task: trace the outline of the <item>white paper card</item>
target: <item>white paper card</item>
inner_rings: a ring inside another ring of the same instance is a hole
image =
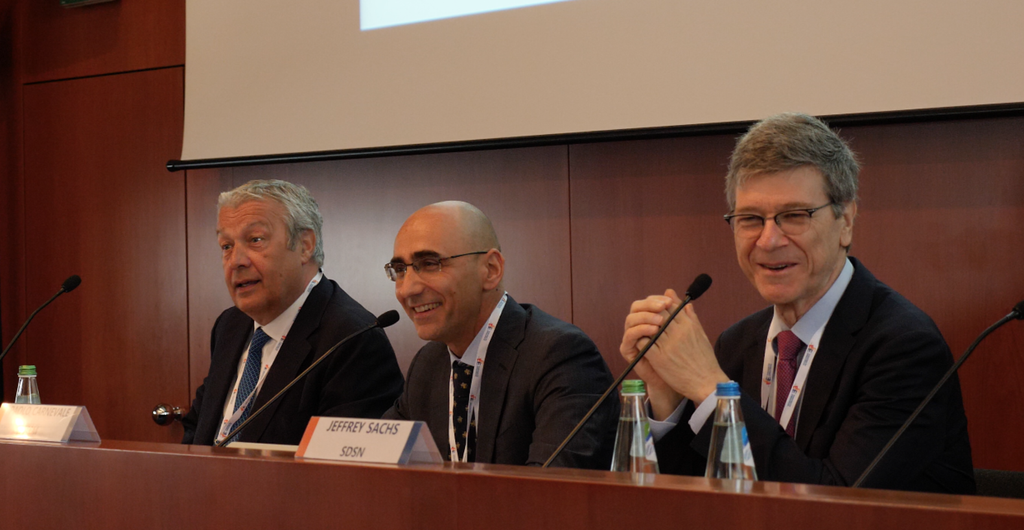
[[[403,464],[416,463],[441,463],[443,460],[425,423],[420,421],[375,420],[355,418],[312,417],[295,456],[303,458],[344,461]]]
[[[4,439],[52,442],[86,441],[99,442],[100,438],[86,408],[81,406],[38,405],[3,403],[0,407],[0,438]]]

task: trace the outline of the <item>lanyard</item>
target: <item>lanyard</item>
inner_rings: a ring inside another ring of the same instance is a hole
[[[847,259],[842,271],[836,280],[821,299],[801,319],[794,327],[802,327],[802,334],[812,333],[805,351],[779,420],[782,426],[788,425],[794,414],[804,390],[810,367],[816,354],[826,326],[852,279],[854,272],[853,264]],[[776,392],[772,389],[776,374],[777,355],[771,341],[766,341],[761,390],[761,407],[774,416]],[[771,330],[782,331],[775,321],[780,317],[776,316],[772,319]],[[799,428],[798,422],[794,427]]]
[[[225,418],[222,424],[222,428],[217,438],[217,442],[223,440],[231,431],[233,426],[241,417],[260,390],[270,368],[270,363],[263,362],[261,367],[260,374],[256,386],[242,404],[238,407],[229,418]],[[271,337],[275,342],[272,352],[275,360],[277,355],[283,346],[287,333],[294,324],[298,314],[302,310],[300,306],[284,334],[280,337]],[[302,296],[307,297],[310,292],[319,282],[315,277],[309,284]],[[240,362],[244,366],[250,353],[248,347],[245,354]],[[238,382],[241,380],[236,377],[236,382],[234,390],[237,393]],[[251,337],[249,342],[251,345]]]
[[[807,346],[779,420],[781,425],[787,426],[791,420],[804,389],[809,370],[817,351],[816,343],[820,337],[820,332],[812,339],[812,343]],[[766,348],[761,389],[762,405],[763,409],[774,415],[775,403],[775,393],[773,389],[775,381],[777,355],[770,343]]]
[[[508,297],[506,292],[492,312],[482,331],[483,333],[477,349],[474,368],[470,388],[470,394],[467,413],[467,434],[477,418],[478,413],[481,379],[487,350],[498,320],[506,303]],[[466,462],[469,454],[467,446],[462,460],[459,459],[456,441],[454,422],[454,374],[451,374],[449,380],[449,427],[448,431],[449,437],[451,460],[455,462]]]

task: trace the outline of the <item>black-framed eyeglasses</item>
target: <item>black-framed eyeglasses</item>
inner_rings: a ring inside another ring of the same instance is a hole
[[[810,227],[813,214],[820,210],[837,203],[831,202],[819,207],[788,210],[767,218],[763,216],[752,214],[728,214],[723,217],[737,236],[752,237],[759,235],[762,231],[768,218],[772,219],[783,234],[790,236],[800,235]]]
[[[445,257],[427,257],[415,259],[409,264],[399,261],[393,261],[383,265],[388,278],[393,281],[403,278],[409,266],[419,274],[441,272],[444,261],[466,256],[485,254],[489,252],[489,250],[461,254]]]

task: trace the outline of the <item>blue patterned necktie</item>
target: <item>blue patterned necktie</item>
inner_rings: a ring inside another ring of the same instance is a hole
[[[261,328],[257,328],[253,335],[243,373],[236,394],[233,413],[237,412],[240,407],[255,389],[259,380],[261,370],[263,346],[271,339]],[[230,430],[234,430],[245,421],[252,409],[253,399],[248,405],[238,420],[231,426]],[[229,442],[237,439],[239,435],[235,435]]]

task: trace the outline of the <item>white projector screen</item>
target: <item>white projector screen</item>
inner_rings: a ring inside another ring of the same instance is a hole
[[[389,23],[361,30],[361,15],[375,5],[409,3],[397,0],[304,0],[293,3],[267,0],[187,0],[186,110],[183,160],[359,149],[754,120],[791,109],[821,116],[1024,102],[1024,3],[1019,0],[933,1],[928,2],[785,0],[776,1],[593,0],[541,1],[492,0],[488,2],[417,0],[414,4],[438,7],[432,16],[410,16],[401,9]],[[471,4],[468,10],[444,11],[444,4]]]

